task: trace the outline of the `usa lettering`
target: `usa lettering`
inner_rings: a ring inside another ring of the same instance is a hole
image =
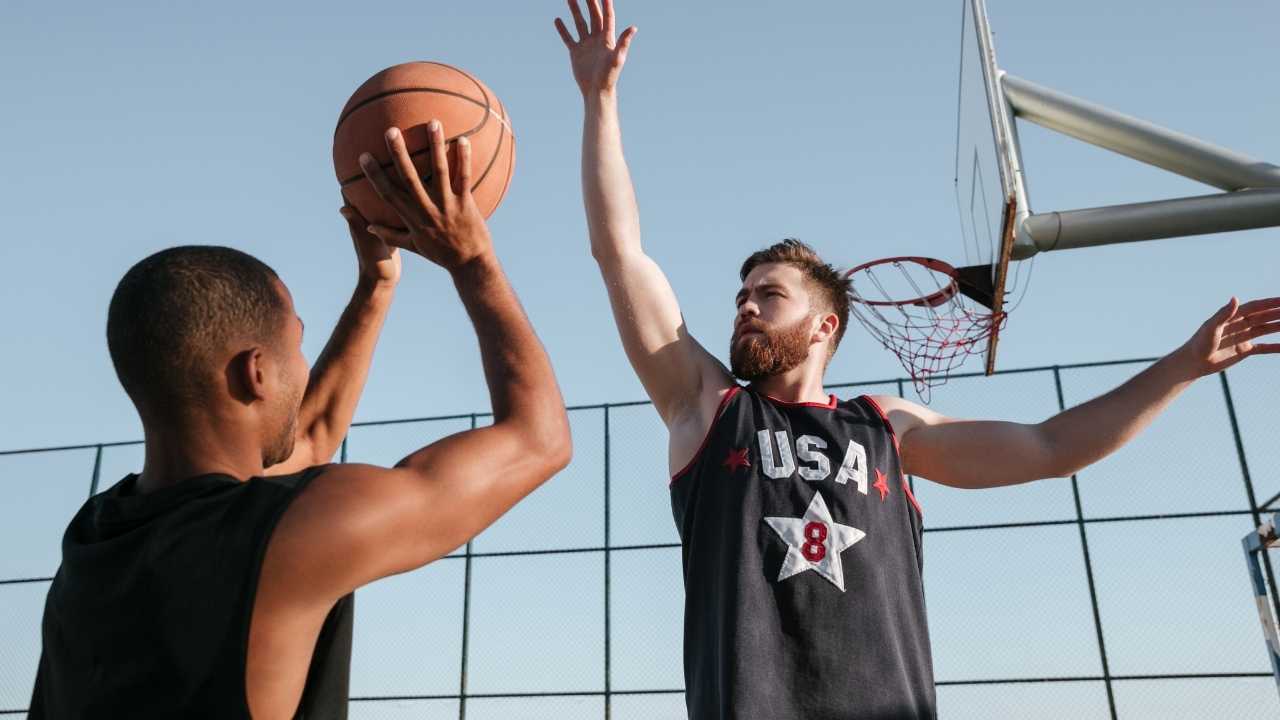
[[[821,436],[801,435],[794,441],[794,448],[787,432],[783,430],[771,432],[767,429],[758,431],[757,436],[762,472],[771,479],[787,479],[798,473],[801,478],[810,482],[824,481],[831,473],[831,460],[824,451],[829,445]],[[867,460],[865,448],[854,440],[850,440],[844,452],[844,456],[835,477],[835,483],[843,485],[854,481],[860,494],[867,495]]]

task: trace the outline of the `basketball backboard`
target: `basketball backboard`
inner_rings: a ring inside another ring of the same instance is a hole
[[[887,349],[896,354],[924,398],[929,388],[942,384],[971,354],[983,353],[986,374],[994,373],[998,342],[1007,317],[1024,295],[1031,274],[1026,261],[1039,253],[1130,242],[1280,226],[1280,166],[1264,162],[1005,73],[998,65],[984,0],[962,0],[954,178],[961,247],[954,261],[905,254],[863,263],[848,271],[852,315]],[[1031,214],[1014,117],[1226,191],[1218,194]]]
[[[1005,96],[983,0],[961,0],[963,7],[956,139],[955,186],[962,245],[960,274],[969,280],[965,294],[987,306],[995,317],[984,355],[986,373],[994,372],[999,331],[1003,323],[1010,261],[1020,220],[1029,214],[1013,116]]]

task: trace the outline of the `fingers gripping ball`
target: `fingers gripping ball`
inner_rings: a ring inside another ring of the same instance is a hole
[[[400,228],[404,224],[392,208],[382,201],[362,172],[358,160],[361,153],[369,151],[391,177],[397,177],[384,138],[384,131],[393,126],[400,128],[424,187],[428,187],[431,176],[431,151],[427,124],[433,119],[441,121],[451,158],[456,158],[455,147],[458,137],[467,137],[471,145],[471,187],[477,207],[487,219],[504,197],[513,172],[515,158],[514,137],[506,110],[494,93],[473,76],[453,66],[431,62],[413,62],[390,67],[375,74],[355,91],[342,110],[335,130],[333,150],[335,170],[345,199],[371,223]]]

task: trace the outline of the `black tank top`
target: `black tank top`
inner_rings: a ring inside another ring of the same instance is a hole
[[[689,465],[674,476],[671,489],[674,518],[681,538],[686,596],[684,643],[686,698],[690,719],[748,720],[934,718],[936,705],[923,591],[920,510],[903,477],[893,432],[877,405],[866,397],[825,404],[780,402],[743,387],[727,392],[703,445]]]
[[[249,627],[261,566],[269,538],[288,505],[324,467],[314,467],[296,475],[240,481],[221,475],[198,476],[147,494],[137,494],[134,474],[88,500],[72,520],[63,538],[62,562],[47,595],[42,628],[43,648],[29,714],[31,720],[85,718],[249,718],[244,681]],[[354,599],[349,595],[334,606],[320,632],[296,718],[346,719]]]

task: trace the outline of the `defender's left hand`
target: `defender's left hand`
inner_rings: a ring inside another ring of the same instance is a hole
[[[1280,333],[1280,297],[1255,300],[1241,305],[1234,296],[1229,302],[1202,325],[1187,343],[1176,351],[1187,362],[1194,378],[1222,371],[1252,355],[1280,353],[1280,343],[1253,343],[1254,339]]]
[[[366,230],[369,224],[353,206],[345,205],[339,210],[346,221],[357,254],[359,266],[359,282],[373,289],[384,287],[394,287],[400,279],[402,264],[398,248],[388,246],[384,241]]]

